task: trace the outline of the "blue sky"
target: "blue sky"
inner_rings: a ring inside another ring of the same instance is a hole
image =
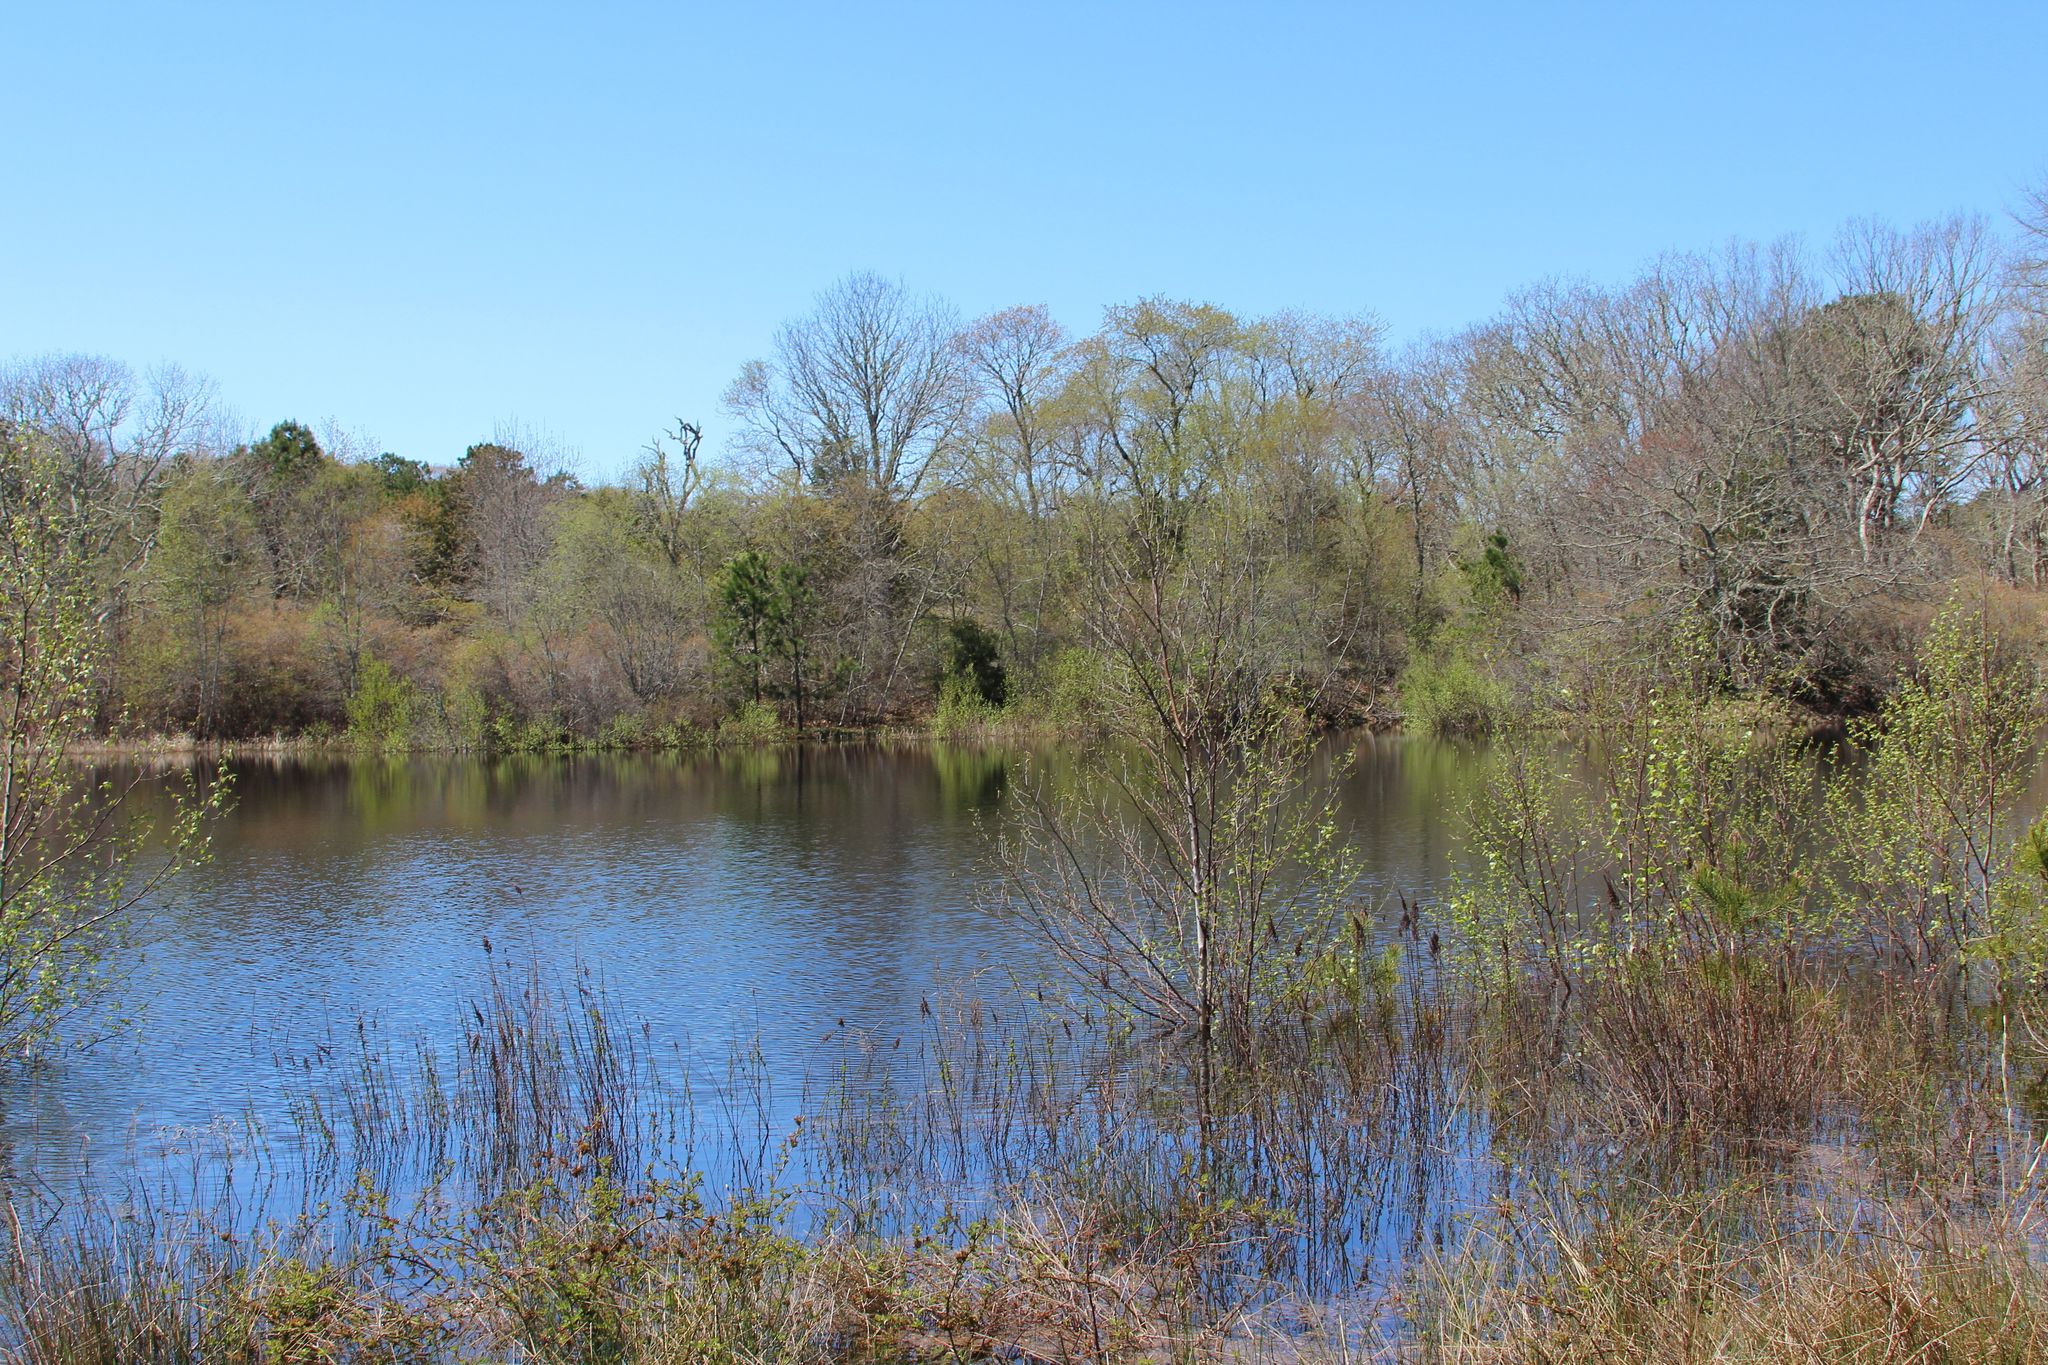
[[[1523,4],[738,5],[8,4],[0,32],[0,114],[7,194],[0,210],[0,359],[62,349],[181,364],[212,376],[246,426],[333,419],[400,453],[442,464],[507,421],[553,435],[597,478],[619,472],[654,430],[682,414],[725,434],[718,398],[743,360],[766,353],[775,327],[847,270],[873,269],[950,298],[965,314],[1042,301],[1075,331],[1091,328],[1104,305],[1159,293],[1243,310],[1375,311],[1400,339],[1481,319],[1512,289],[1555,274],[1618,280],[1659,251],[1792,234],[1821,244],[1844,220],[1870,214],[1905,223],[1962,210],[2002,217],[2024,186],[2048,179],[2048,4],[1535,6]]]

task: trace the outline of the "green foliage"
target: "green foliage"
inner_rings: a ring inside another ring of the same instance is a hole
[[[986,731],[998,721],[1008,696],[1008,685],[996,638],[971,618],[961,617],[944,623],[940,644],[940,669],[935,682],[937,700],[931,724],[937,737],[949,739],[965,738]]]
[[[748,550],[727,561],[715,585],[714,637],[730,665],[749,681],[749,702],[759,705],[772,678],[772,666],[780,661],[789,693],[795,700],[797,728],[804,726],[805,681],[808,635],[818,600],[805,570],[796,564],[772,562],[759,552]]]
[[[1992,891],[1991,928],[1979,947],[1984,958],[2002,966],[2018,984],[2037,990],[2048,980],[2048,815],[2031,824],[2014,844],[2008,868]]]
[[[451,594],[457,590],[462,558],[462,516],[455,488],[449,479],[424,477],[415,485],[409,477],[401,474],[396,482],[405,491],[391,491],[395,513],[405,533],[405,549],[415,576],[422,584],[439,593]]]
[[[390,497],[403,497],[421,492],[431,481],[431,473],[422,462],[405,458],[390,452],[382,452],[369,463],[376,473],[384,492]]]
[[[1660,961],[1732,960],[1764,951],[1793,952],[1824,934],[1827,918],[1811,873],[1806,822],[1813,791],[1812,768],[1720,695],[1711,640],[1696,623],[1682,626],[1666,646],[1658,670],[1615,689],[1594,715],[1596,752],[1575,757],[1556,739],[1515,727],[1495,745],[1490,780],[1468,809],[1468,838],[1479,864],[1457,876],[1449,903],[1459,955],[1476,974],[1498,986],[1534,966],[1567,987],[1626,958],[1648,955]]]
[[[1425,651],[1413,657],[1399,680],[1403,721],[1417,733],[1442,738],[1487,734],[1493,730],[1507,713],[1509,704],[1505,688],[1482,662],[1456,646]]]
[[[957,682],[965,685],[953,689],[990,708],[1001,708],[1007,700],[1008,686],[997,638],[971,617],[961,616],[946,622],[943,630],[939,687],[942,703],[949,684]]]
[[[288,486],[300,483],[311,477],[326,461],[326,457],[310,429],[295,421],[285,421],[274,425],[266,437],[248,448],[248,459],[266,482],[278,486]]]
[[[1308,1017],[1375,1019],[1383,1028],[1392,1026],[1395,1020],[1404,951],[1399,941],[1375,945],[1374,937],[1363,916],[1353,912],[1348,936],[1331,937],[1322,951],[1285,985],[1287,1001]]]
[[[1103,702],[1114,686],[1112,663],[1099,653],[1077,646],[1058,651],[1039,668],[1021,704],[1049,729],[1062,733],[1082,735],[1098,732],[1104,723]]]
[[[1511,702],[1497,663],[1504,614],[1522,595],[1522,569],[1503,532],[1479,538],[1476,549],[1458,558],[1438,579],[1436,613],[1416,622],[1416,638],[1399,683],[1403,722],[1414,732],[1441,738],[1488,734],[1508,718]]]
[[[1482,539],[1477,555],[1459,559],[1459,569],[1465,577],[1472,601],[1485,613],[1494,613],[1521,598],[1523,573],[1519,558],[1512,553],[1508,536],[1504,532],[1496,531]]]
[[[135,907],[170,876],[206,857],[205,825],[227,799],[224,773],[202,792],[198,774],[159,779],[173,790],[167,816],[154,820],[126,800],[138,780],[92,780],[70,763],[71,747],[91,732],[96,718],[96,680],[107,649],[104,622],[95,612],[99,589],[78,504],[64,495],[44,447],[0,426],[0,605],[10,625],[0,636],[0,677],[6,680],[7,705],[0,709],[0,1060],[31,1059],[58,1041],[65,1021],[104,996]]]
[[[458,684],[438,694],[436,698],[439,704],[436,720],[440,741],[448,747],[463,751],[480,751],[488,745],[491,735],[491,718],[488,703],[480,691],[473,686]]]
[[[2017,818],[2037,752],[2037,695],[2031,668],[2005,652],[1978,612],[1956,603],[1938,616],[1877,716],[1851,728],[1857,748],[1823,766],[1775,741],[1758,710],[1723,694],[1712,643],[1704,628],[1683,629],[1664,652],[1657,676],[1600,698],[1592,717],[1601,744],[1583,767],[1517,733],[1498,746],[1494,779],[1471,807],[1470,838],[1480,866],[1461,876],[1450,904],[1463,956],[1486,979],[1500,981],[1538,963],[1560,982],[1578,982],[1619,962],[1694,963],[1712,971],[1740,971],[1762,958],[1789,962],[1816,946],[1872,945],[1887,963],[1925,969],[1994,962],[2022,981],[2040,977],[2048,960],[2048,826],[2020,827]]]
[[[961,739],[970,737],[994,723],[999,716],[999,708],[987,702],[971,677],[957,674],[946,674],[941,679],[937,704],[933,715],[932,726],[934,735],[941,739]]]
[[[200,468],[183,471],[164,490],[155,553],[149,566],[148,594],[158,613],[157,700],[202,736],[218,736],[229,724],[239,663],[234,636],[235,607],[260,585],[265,551],[255,511],[246,492],[218,469]]]
[[[206,468],[185,471],[166,486],[160,510],[156,552],[152,563],[162,603],[172,611],[205,612],[224,607],[256,580],[257,523],[247,495],[234,481]]]
[[[747,744],[776,742],[787,737],[788,732],[774,706],[764,702],[744,702],[732,715],[720,722],[716,732],[718,740],[722,743]]]
[[[1343,758],[1320,764],[1305,714],[1268,695],[1209,750],[1128,722],[1112,734],[1135,755],[1115,770],[1113,793],[1085,789],[1061,806],[1041,805],[1007,856],[1011,912],[1047,941],[1059,961],[1076,975],[1083,995],[1114,1012],[1182,1031],[1206,1050],[1225,1041],[1248,1047],[1282,1017],[1298,1011],[1332,949],[1349,930],[1343,908],[1359,875],[1353,852],[1340,832],[1334,804]],[[1084,859],[1073,854],[1084,838],[1101,848]]]
[[[1234,633],[1245,634],[1323,723],[1385,716],[1393,686],[1412,730],[1440,735],[1487,731],[1550,684],[1570,709],[1638,622],[1695,610],[1708,620],[1722,676],[1842,715],[1874,706],[1905,613],[1976,540],[2014,590],[2040,585],[2048,558],[2042,488],[2016,477],[1992,479],[1966,508],[1954,500],[1977,482],[1925,461],[2017,459],[2025,404],[1989,385],[1959,327],[1976,307],[1860,277],[1837,294],[1805,288],[1790,261],[1782,298],[1755,292],[1767,273],[1701,262],[1695,279],[1654,273],[1624,291],[1529,295],[1495,328],[1389,359],[1366,318],[1242,317],[1207,304],[1152,297],[1107,310],[1091,336],[1070,338],[1043,308],[1010,308],[960,327],[888,281],[854,276],[778,335],[779,360],[749,365],[728,394],[752,477],[699,465],[703,427],[678,419],[620,485],[586,487],[509,438],[474,443],[449,470],[387,452],[353,464],[290,420],[232,454],[159,440],[131,466],[94,447],[58,473],[72,497],[126,505],[103,555],[149,562],[156,503],[127,479],[176,467],[149,597],[121,604],[110,671],[162,723],[225,735],[339,726],[362,654],[382,650],[431,688],[479,638],[504,643],[502,666],[482,682],[495,712],[559,718],[584,743],[626,711],[709,717],[734,696],[782,703],[800,729],[826,689],[842,721],[894,725],[934,701],[963,719],[956,674],[1013,726],[1099,729],[1101,698],[1062,688],[1061,658],[1084,648],[1116,659],[1114,682],[1177,667]],[[1841,461],[1864,440],[1888,441],[1903,463],[1857,492]],[[80,428],[30,384],[6,401],[61,443]],[[1145,649],[1125,649],[1104,615],[1155,619]],[[1935,294],[1980,272],[1933,269],[1919,265]],[[1903,554],[1933,529],[1956,554]],[[318,676],[266,663],[294,652],[315,658]],[[205,623],[190,609],[221,587],[236,580]],[[1987,440],[1973,431],[1993,415],[2021,425]],[[1936,243],[1893,241],[1892,268]]]
[[[2000,945],[1999,886],[2008,876],[2015,847],[2023,860],[2029,846],[2014,824],[2033,765],[2039,728],[2037,688],[2030,668],[2004,651],[1979,612],[1956,602],[1939,614],[1918,649],[1911,671],[1899,681],[1876,717],[1851,729],[1864,754],[1841,770],[1827,793],[1829,823],[1840,842],[1840,868],[1835,879],[1836,907],[1846,929],[1867,936],[1904,963],[1927,967],[2013,946],[2009,937]]]
[[[561,754],[574,752],[579,747],[575,735],[555,717],[521,717],[501,713],[492,715],[488,729],[487,751],[500,754]]]
[[[715,585],[717,613],[714,628],[717,642],[727,658],[750,678],[749,699],[757,704],[762,698],[764,662],[769,657],[775,619],[781,610],[775,573],[764,555],[749,550],[726,562]]]
[[[365,661],[360,671],[358,684],[347,705],[347,729],[352,742],[365,748],[389,750],[407,747],[411,742],[419,701],[415,686],[381,660],[372,658]]]

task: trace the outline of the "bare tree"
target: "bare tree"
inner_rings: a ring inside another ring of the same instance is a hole
[[[68,510],[68,523],[84,560],[100,565],[111,554],[119,561],[111,566],[117,579],[147,555],[150,544],[147,529],[172,460],[183,454],[218,448],[216,399],[212,383],[165,365],[140,378],[125,364],[100,356],[55,353],[0,370],[0,422],[37,435],[51,449],[51,475]],[[102,614],[115,609],[117,598],[101,603]]]
[[[751,362],[727,392],[727,407],[741,420],[743,443],[766,460],[785,463],[798,477],[824,489],[855,485],[894,505],[916,494],[933,462],[948,448],[964,412],[964,390],[951,310],[938,302],[909,295],[901,284],[871,273],[854,273],[819,296],[812,314],[784,325],[776,334],[773,360]]]
[[[1070,376],[1072,352],[1064,332],[1041,305],[1007,309],[979,320],[962,333],[958,342],[979,400],[961,448],[960,474],[967,487],[995,508],[1000,523],[972,537],[972,554],[993,590],[1008,653],[1028,668],[1039,660],[1049,599],[1058,586],[1058,563],[1064,538],[1055,518],[1068,488],[1060,457],[1059,394]]]
[[[768,467],[788,471],[799,493],[826,497],[839,535],[839,570],[823,588],[839,625],[827,632],[843,640],[852,661],[852,682],[842,695],[843,720],[858,708],[874,713],[890,710],[919,623],[942,594],[942,586],[905,536],[905,513],[936,467],[951,457],[968,407],[969,388],[950,309],[872,273],[853,274],[819,296],[812,314],[784,325],[776,335],[773,361],[750,363],[727,393],[727,407],[741,422],[741,443]]]
[[[1455,391],[1450,381],[1454,368],[1441,362],[1442,348],[1413,352],[1401,364],[1377,376],[1361,404],[1366,435],[1355,447],[1346,471],[1353,486],[1365,497],[1383,492],[1405,509],[1413,558],[1412,617],[1421,622],[1431,559],[1447,545],[1442,514],[1450,503],[1447,474],[1453,432]]]
[[[1932,515],[1974,476],[1980,451],[1972,421],[1985,396],[1979,384],[1997,267],[1980,222],[1958,219],[1904,234],[1871,222],[1854,227],[1839,247],[1839,298],[1816,311],[1800,328],[1803,353],[1792,361],[1809,386],[1811,435],[1826,445],[1857,502],[1857,546],[1866,563],[1880,555],[1903,514],[1908,538],[1917,538]]]
[[[2021,232],[2020,244],[2014,264],[2016,281],[2026,293],[2028,305],[2033,312],[2048,312],[2048,179],[2023,194],[2021,205],[2014,215]]]
[[[502,432],[497,439],[470,447],[450,478],[461,521],[463,569],[478,598],[508,624],[526,620],[535,590],[535,574],[553,544],[552,508],[576,487],[576,481],[558,462],[544,458],[539,465],[514,442],[522,438]]]
[[[691,501],[704,485],[704,474],[698,460],[703,431],[698,425],[677,419],[674,429],[651,440],[633,473],[636,488],[635,513],[643,533],[674,569],[682,567],[688,551],[687,523]],[[675,457],[671,459],[669,442],[675,443]]]
[[[1703,615],[1713,623],[1723,660],[1779,681],[1813,677],[1830,659],[1831,622],[1896,579],[1890,527],[1908,494],[1939,499],[1953,484],[1955,406],[1917,390],[1954,391],[1950,382],[1892,362],[1925,353],[1912,312],[1885,294],[1828,302],[1826,287],[1788,247],[1666,259],[1624,291],[1547,287],[1519,296],[1504,319],[1470,334],[1459,408],[1464,444],[1480,457],[1457,477],[1469,487],[1490,481],[1497,517],[1520,522],[1522,543],[1557,555],[1545,578],[1577,582],[1580,603],[1619,621],[1645,601]]]
[[[1997,320],[1987,345],[1986,380],[1979,420],[1986,471],[1986,491],[1994,521],[1990,558],[2009,582],[2041,586],[2048,566],[2048,184],[2029,193],[2016,217],[2022,233],[2011,259]]]

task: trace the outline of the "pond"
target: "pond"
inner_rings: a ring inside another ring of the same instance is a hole
[[[280,1060],[348,1048],[361,1025],[403,1047],[457,1033],[496,971],[588,972],[618,1013],[710,1078],[745,1054],[774,1088],[769,1105],[778,1122],[792,1114],[803,1086],[859,1039],[884,1046],[915,1029],[929,1000],[962,989],[995,998],[1046,973],[1043,949],[1022,929],[985,908],[1012,792],[1036,782],[1059,787],[1101,757],[1074,751],[1016,753],[913,743],[731,750],[693,755],[246,761],[234,765],[234,809],[215,828],[212,860],[152,902],[117,1005],[134,1020],[92,1049],[9,1085],[0,1122],[8,1170],[54,1187],[109,1183],[196,1150],[225,1130],[283,1132],[300,1087]],[[1443,879],[1454,840],[1451,814],[1477,773],[1472,750],[1420,740],[1367,736],[1341,742],[1354,759],[1342,782],[1341,819],[1367,873],[1359,894],[1378,912],[1397,916],[1396,893],[1423,894]]]

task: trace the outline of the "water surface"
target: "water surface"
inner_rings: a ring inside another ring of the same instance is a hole
[[[1021,927],[989,914],[986,893],[1013,792],[1032,782],[1063,783],[1100,757],[1071,751],[1036,755],[917,744],[741,750],[699,755],[244,762],[235,766],[235,806],[214,831],[212,863],[166,890],[150,910],[123,1000],[140,1022],[113,1041],[9,1087],[0,1121],[10,1169],[52,1181],[110,1178],[230,1123],[280,1131],[291,1094],[277,1059],[347,1045],[360,1019],[400,1044],[449,1035],[494,971],[588,971],[649,1039],[717,1075],[736,1050],[757,1054],[786,1111],[810,1076],[860,1036],[884,1046],[913,1029],[936,991],[1004,991],[1047,970],[1042,951]],[[1342,820],[1368,875],[1360,894],[1376,907],[1435,886],[1445,872],[1454,807],[1474,776],[1470,751],[1414,739],[1364,738],[1343,784]]]

